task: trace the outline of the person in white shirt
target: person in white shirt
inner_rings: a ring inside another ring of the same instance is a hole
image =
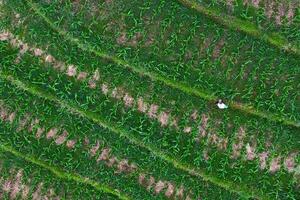
[[[218,108],[221,109],[227,109],[228,107],[220,98],[217,103]]]

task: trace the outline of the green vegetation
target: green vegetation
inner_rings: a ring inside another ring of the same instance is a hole
[[[72,188],[82,187],[83,193],[90,190],[121,199],[211,199],[295,199],[299,198],[299,130],[299,55],[285,53],[271,44],[259,33],[246,35],[247,31],[236,32],[227,20],[222,21],[210,16],[219,11],[215,10],[214,5],[203,3],[211,13],[197,12],[177,2],[165,1],[87,1],[81,2],[63,1],[4,1],[0,15],[0,51],[1,55],[0,86],[1,129],[0,138],[2,150],[12,152],[16,160],[23,159],[32,164],[34,171],[44,167],[65,184],[69,193],[73,193]],[[230,104],[228,110],[218,110],[215,102],[220,97]],[[275,42],[279,42],[278,47],[283,44],[274,37],[270,37]],[[184,188],[184,195],[180,195],[180,187]],[[16,120],[10,120],[14,111]],[[108,159],[103,155],[109,149]],[[155,180],[151,184],[151,175]]]
[[[300,44],[299,26],[300,18],[300,5],[298,1],[289,1],[281,0],[277,1],[273,0],[254,1],[246,0],[200,0],[195,1],[193,0],[179,0],[189,6],[193,4],[195,8],[201,7],[200,13],[203,9],[212,11],[211,15],[216,16],[221,19],[223,24],[231,28],[240,30],[247,34],[263,39],[267,42],[281,49],[295,54],[299,56]]]
[[[0,194],[1,199],[41,199],[81,199],[82,196],[86,199],[115,199],[115,196],[105,192],[99,191],[88,185],[62,177],[66,174],[60,172],[57,176],[57,170],[48,170],[43,163],[41,166],[30,159],[29,160],[19,153],[17,153],[12,149],[5,146],[1,145],[0,150],[1,175],[0,180],[1,185]]]
[[[64,7],[60,3],[56,6],[53,2],[40,11],[62,30],[66,31],[70,37],[75,36],[84,48],[94,47],[105,55],[117,57],[127,61],[127,66],[133,66],[154,75],[158,74],[168,80],[184,84],[191,88],[207,91],[215,96],[222,97],[226,94],[227,98],[242,103],[249,104],[261,110],[274,112],[295,120],[299,118],[299,110],[294,110],[300,106],[295,97],[298,87],[296,81],[296,76],[299,72],[297,67],[289,67],[299,65],[299,58],[292,56],[285,56],[270,46],[261,44],[261,40],[254,40],[238,33],[227,30],[212,21],[183,8],[180,4],[168,2],[154,3],[139,1],[117,2],[115,6],[103,6],[102,10],[110,15],[103,19],[98,15],[87,17],[94,5],[88,4],[81,8],[77,5],[80,12],[72,15],[74,6],[68,4]],[[259,84],[253,85],[256,80],[260,80]],[[283,108],[282,111],[278,111],[278,107]],[[272,102],[272,97],[278,99]],[[134,9],[141,7],[145,9]]]
[[[9,145],[13,145],[19,152],[32,154],[41,159],[48,161],[53,165],[61,167],[69,173],[74,173],[79,174],[80,178],[73,176],[69,178],[82,182],[83,177],[92,178],[90,185],[95,185],[98,189],[101,182],[115,186],[119,191],[123,191],[136,198],[151,199],[151,193],[147,193],[138,183],[138,177],[139,173],[149,174],[154,176],[156,180],[163,180],[184,185],[186,190],[190,191],[195,196],[206,192],[207,196],[202,198],[217,198],[219,194],[225,194],[227,191],[203,181],[201,177],[193,177],[184,172],[187,170],[176,170],[177,166],[173,169],[168,163],[160,159],[161,156],[156,156],[156,152],[150,152],[138,147],[132,146],[132,141],[124,139],[131,136],[120,135],[112,125],[104,129],[94,124],[86,118],[73,116],[67,113],[64,108],[51,106],[50,102],[43,100],[48,95],[44,94],[39,94],[36,90],[29,88],[30,92],[38,96],[44,97],[43,99],[35,97],[21,90],[9,91],[12,85],[6,82],[1,82],[1,88],[2,96],[7,96],[7,99],[2,99],[2,103],[7,111],[17,111],[16,118],[20,119],[13,124],[1,123],[3,128],[1,138],[2,141],[6,141]],[[138,170],[132,174],[124,174],[116,173],[117,169],[111,169],[103,163],[97,163],[95,158],[94,160],[88,151],[95,145],[99,140],[101,145],[100,151],[106,147],[112,148],[112,154],[116,156],[120,161],[124,157],[138,166]],[[69,133],[68,138],[77,141],[75,148],[71,151],[64,145],[60,145],[56,144],[55,140],[51,142],[46,133],[50,131],[52,127],[56,127],[62,131],[65,130]],[[44,134],[38,138],[36,134],[38,127],[46,129]],[[39,119],[40,124],[35,124],[32,131],[27,130],[35,119]],[[29,116],[26,126],[20,131],[20,125]],[[89,138],[90,143],[89,147],[85,147],[85,138]],[[226,198],[237,198],[236,195],[228,193]],[[65,173],[58,172],[59,176],[66,177]],[[16,82],[10,79],[18,87],[22,86]],[[22,144],[16,144],[20,139],[24,141]],[[50,95],[46,99],[56,99]],[[43,144],[43,149],[38,148]],[[96,120],[100,125],[100,119]],[[111,128],[115,132],[109,132]],[[9,101],[13,98],[14,102]],[[24,85],[21,88],[26,89]],[[38,164],[44,166],[47,164]],[[99,183],[95,180],[102,181]],[[161,171],[162,167],[165,170]],[[29,158],[30,161],[34,160]]]

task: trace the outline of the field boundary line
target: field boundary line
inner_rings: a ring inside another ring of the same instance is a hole
[[[100,184],[97,182],[85,177],[83,177],[77,174],[72,174],[64,171],[55,167],[49,165],[43,161],[41,161],[29,155],[24,155],[11,147],[1,144],[0,145],[0,149],[6,152],[12,153],[15,156],[21,158],[25,160],[41,167],[50,171],[56,176],[62,179],[66,179],[72,181],[89,185],[96,189],[96,190],[111,194],[117,197],[122,200],[129,200],[131,199],[118,191],[111,188],[105,185]]]
[[[136,73],[143,75],[149,78],[154,81],[161,82],[166,85],[172,88],[183,91],[185,93],[190,95],[199,97],[208,101],[215,101],[219,98],[205,91],[198,89],[192,87],[184,83],[168,79],[156,73],[148,71],[140,67],[134,66],[130,64],[125,61],[97,50],[90,45],[81,43],[79,39],[72,36],[67,32],[60,29],[44,15],[36,5],[29,0],[25,0],[29,5],[29,7],[33,9],[35,13],[39,15],[50,27],[68,40],[79,48],[85,51],[92,53],[101,58],[109,60],[119,65],[129,69]],[[269,120],[274,122],[278,122],[286,125],[291,126],[298,128],[300,127],[300,121],[294,121],[281,116],[276,115],[265,111],[261,111],[250,106],[245,104],[239,103],[232,101],[228,101],[229,109],[233,109],[237,110]]]
[[[300,49],[296,46],[289,43],[285,37],[279,35],[274,32],[266,33],[262,30],[261,30],[254,24],[250,22],[231,16],[226,15],[228,14],[223,14],[215,9],[208,8],[199,4],[194,0],[176,0],[181,4],[189,9],[193,10],[206,16],[210,18],[216,22],[229,28],[237,31],[242,32],[252,37],[260,39],[271,45],[276,47],[287,52],[300,56]]]
[[[128,131],[115,126],[109,123],[102,119],[100,115],[83,109],[75,105],[71,105],[71,103],[60,99],[56,96],[52,94],[46,92],[40,89],[39,87],[32,84],[23,82],[10,75],[4,73],[0,71],[0,78],[5,80],[25,91],[26,91],[36,96],[53,102],[63,108],[86,119],[90,120],[99,125],[111,131],[116,134],[120,137],[124,137],[131,143],[137,146],[144,148],[157,157],[163,160],[172,165],[177,169],[184,171],[193,176],[195,176],[223,188],[227,190],[238,194],[243,197],[248,198],[255,198],[263,200],[269,200],[271,197],[266,196],[255,189],[249,187],[245,185],[241,186],[241,184],[235,186],[234,182],[225,181],[218,178],[214,177],[209,174],[205,173],[202,169],[196,169],[190,165],[186,163],[182,163],[178,161],[152,145],[146,144],[141,140],[135,137]]]

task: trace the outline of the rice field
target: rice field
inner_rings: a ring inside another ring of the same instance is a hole
[[[0,199],[117,199],[132,200],[165,199],[188,200],[252,200],[256,199],[269,200],[300,200],[300,57],[300,6],[297,1],[269,0],[179,0],[169,1],[121,0],[51,0],[0,0]],[[221,98],[228,107],[220,110],[215,103]]]

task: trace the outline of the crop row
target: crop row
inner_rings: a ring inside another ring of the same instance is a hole
[[[113,90],[108,90],[108,88],[104,89],[97,84],[98,87],[90,87],[90,80],[95,81],[96,77],[95,74],[98,74],[101,69],[94,71],[96,72],[91,72],[89,77],[92,77],[89,81],[85,79],[87,83],[85,87],[84,85],[85,85],[82,78],[81,77],[79,81],[78,79],[78,75],[83,73],[79,71],[78,72],[78,67],[74,65],[70,64],[72,70],[71,71],[73,72],[71,78],[74,74],[75,77],[70,79],[77,80],[74,82],[79,82],[79,87],[82,87],[82,89],[79,89],[81,91],[80,94],[87,97],[89,100],[83,104],[84,108],[88,104],[90,104],[88,102],[91,101],[91,104],[95,104],[95,102],[99,102],[99,96],[98,98],[94,98],[90,95],[89,95],[93,90],[97,90],[97,94],[99,90],[104,94],[101,95],[106,97],[105,98],[108,104],[107,96],[109,92],[110,99],[111,98],[117,99],[115,95],[113,95]],[[206,139],[202,141],[201,142],[202,145],[204,143],[204,149],[209,147],[209,151],[213,154],[211,158],[211,159],[208,164],[211,165],[211,164],[215,164],[217,166],[209,166],[208,167],[211,171],[213,167],[217,167],[220,168],[224,170],[222,173],[225,171],[222,165],[221,167],[219,164],[223,162],[212,162],[211,160],[218,160],[220,155],[216,157],[213,156],[216,156],[214,152],[215,151],[213,145],[218,146],[216,143],[218,143],[218,141],[222,141],[222,143],[221,144],[227,144],[223,142],[226,141],[225,137],[224,139],[220,136],[216,135],[218,134],[209,133],[208,135],[204,135],[204,137],[206,136],[208,137],[203,139]],[[20,64],[27,67],[19,67],[21,66],[16,67],[17,71],[13,70],[11,63],[7,64],[8,67],[9,65],[10,72],[17,72],[18,70],[22,70],[18,73],[17,73],[20,78],[20,72],[23,76],[29,72],[23,73],[26,71],[22,71],[25,69],[30,71],[32,76],[33,73],[34,75],[35,76],[39,77],[42,75],[31,70],[36,69],[37,64],[39,66],[39,62],[34,61],[30,59],[25,55],[24,56],[24,60],[30,61],[27,63],[22,63],[23,60],[20,60]],[[46,53],[42,50],[41,49],[37,50],[38,48],[33,49],[30,47],[28,47],[32,53],[33,55],[35,51],[36,52],[44,52],[43,54],[39,54],[35,56],[37,57],[41,56],[43,65],[48,65],[53,66],[53,67],[56,71],[55,73],[57,74],[57,67],[54,66],[56,62],[61,64],[61,66],[68,66],[54,57]],[[270,160],[270,172],[274,171],[274,172],[280,169],[280,159],[282,158],[273,157],[275,158]],[[233,136],[230,140],[233,140],[229,143],[231,147],[235,146],[236,147],[234,153],[235,151],[238,155],[238,152],[244,148],[243,143],[241,143],[237,140],[235,140]],[[130,98],[128,98],[130,96],[134,100],[133,95],[129,95],[128,92],[126,98],[123,98],[126,96],[125,93],[121,93],[121,96],[118,98],[123,101],[124,101],[120,106],[124,108],[127,104],[127,109],[132,106],[130,102],[128,105],[128,102],[126,103]],[[194,157],[193,160],[196,158],[197,160],[197,157],[202,156],[201,154],[199,155],[197,151],[196,154],[192,152],[194,148],[195,147],[189,147],[190,151],[183,154],[189,154],[193,155],[190,157]],[[268,156],[267,154],[266,156],[266,152],[262,152],[261,156],[262,156],[260,163],[261,163],[260,165],[265,167],[261,167],[263,168],[267,167],[262,164],[265,163]],[[145,128],[142,132],[149,132],[149,134],[153,134],[153,132],[157,134],[162,127],[160,126],[163,125],[160,121],[159,124],[159,129],[155,129],[158,131],[151,131],[147,131],[147,126],[145,123]],[[48,79],[48,85],[49,83],[50,85],[49,80],[54,79],[53,75],[51,79],[49,79],[43,75],[42,76],[47,79],[46,80],[40,79],[39,80],[34,78],[34,77],[31,77],[27,80],[34,80],[34,82],[44,82]],[[204,128],[207,128],[205,124],[205,118],[207,118],[203,113],[201,123],[202,124],[201,128],[202,134]],[[248,151],[246,155],[246,151],[245,154],[245,158],[247,154],[249,154],[251,158],[251,156],[255,150],[254,151],[252,146],[251,148],[248,143],[247,147]],[[64,67],[65,72],[61,72],[63,76],[70,76],[69,72],[71,68],[67,67]],[[197,115],[195,112],[191,113],[191,116],[187,116],[187,118],[196,118],[197,120]],[[78,85],[76,85],[73,89],[71,86],[69,91],[74,91],[75,87],[76,88],[78,89]],[[187,127],[183,127],[182,131],[183,130],[185,129],[188,134],[189,132],[189,128]],[[110,120],[115,119],[113,118],[115,117],[110,114],[108,118]],[[126,119],[130,122],[128,125],[131,124],[132,127],[132,118],[128,118],[130,119]],[[224,155],[228,155],[229,158],[232,157],[232,152],[228,153]],[[58,88],[59,88],[60,92],[64,88],[59,87],[57,88],[53,91],[58,91]],[[44,71],[42,74],[45,74],[45,71],[50,71],[48,70],[50,69],[43,69],[40,71]],[[167,141],[175,140],[171,134],[170,136],[170,140]],[[121,121],[117,122],[117,121],[114,122],[118,123],[122,122],[123,124],[124,119],[121,118]],[[66,79],[62,80],[63,84],[61,85],[69,85],[64,82],[65,80]],[[223,161],[225,161],[225,163],[229,161],[228,158],[226,159],[223,158]],[[107,114],[111,113],[111,108],[106,109],[110,111],[110,112],[107,112]],[[183,152],[187,150],[185,146],[183,149],[182,147]],[[186,142],[187,146],[190,146],[190,142]],[[203,151],[203,155],[207,153],[207,148],[206,151]],[[86,91],[85,93],[83,88],[87,88],[87,93]],[[195,136],[199,136],[196,131],[192,131],[194,132],[193,136],[196,132],[197,135]],[[204,161],[207,156],[203,156],[202,161],[203,159]],[[248,171],[248,169],[243,167],[244,166],[238,166],[243,168]],[[11,37],[9,33],[5,33],[8,35],[8,38]],[[199,152],[201,152],[201,148],[203,148],[203,147],[199,147]],[[182,152],[179,152],[179,154],[182,158]],[[185,138],[190,138],[190,136],[186,137],[187,136],[182,136]],[[166,139],[161,139],[159,140],[163,142]],[[164,147],[165,149],[172,148],[172,146],[168,147],[169,148]],[[137,104],[136,110],[138,110],[139,106]],[[57,86],[58,85],[58,81],[55,81]],[[61,80],[62,76],[58,74]],[[99,74],[100,77],[105,78],[101,76],[103,74]],[[189,139],[188,140],[192,142],[194,140]],[[259,144],[260,142],[259,140],[258,142],[254,142]],[[3,69],[7,68],[4,65]],[[139,112],[143,111],[143,109],[142,108]],[[222,145],[221,145],[220,148],[222,151]],[[19,46],[21,45],[16,45],[20,47],[21,49],[23,48]],[[163,136],[166,138],[167,134]],[[288,159],[291,157],[289,156],[286,158]],[[236,175],[232,177],[236,177],[239,175]],[[74,73],[74,72],[76,72],[77,77]],[[52,90],[54,85],[49,88],[52,88]],[[65,94],[61,97],[64,98]],[[76,102],[80,99],[78,99],[74,102]],[[100,108],[96,108],[97,111]],[[113,111],[114,114],[117,111]],[[158,119],[155,116],[154,119]],[[210,129],[211,132],[214,129]],[[182,144],[182,142],[181,142],[177,144]],[[196,145],[198,149],[198,145],[196,143]],[[158,146],[161,148],[164,146]],[[262,147],[258,147],[259,150]],[[277,128],[275,125],[274,129]],[[48,62],[50,60],[53,62]],[[205,145],[206,144],[210,145],[209,146]],[[139,120],[135,120],[133,121],[137,121]],[[197,124],[195,127],[197,128]],[[207,167],[207,165],[203,166]],[[276,179],[280,177],[276,177]],[[70,100],[69,98],[66,99]],[[174,151],[177,152],[178,150]],[[230,165],[233,164],[232,162]],[[104,90],[105,93],[103,93]],[[163,131],[166,132],[166,130]],[[172,145],[172,143],[169,144]],[[223,146],[227,146],[225,145],[223,145]],[[232,168],[232,167],[233,166],[229,167]],[[103,82],[102,85],[103,87]],[[131,102],[133,101],[128,101]],[[162,115],[157,115],[160,116]],[[127,115],[126,118],[128,117]],[[214,125],[209,125],[212,126]],[[182,139],[185,140],[187,139]],[[206,143],[205,140],[207,141]],[[265,178],[268,176],[264,177]]]
[[[46,200],[51,199],[55,200],[66,199],[81,199],[82,196],[86,199],[115,199],[115,197],[106,193],[94,190],[93,188],[83,184],[72,181],[66,180],[59,178],[47,170],[27,161],[23,158],[17,157],[12,153],[2,148],[4,146],[1,146],[0,157],[0,162],[1,164],[0,169],[1,173],[0,180],[0,198],[13,200],[14,199],[30,199],[35,200],[44,199]]]
[[[164,77],[168,81],[174,81],[180,84],[185,84],[191,90],[204,91],[217,97],[225,97],[236,102],[248,104],[262,110],[272,112],[296,121],[299,119],[298,100],[297,92],[299,88],[296,81],[299,68],[290,66],[299,66],[299,60],[294,56],[286,54],[264,44],[259,40],[255,40],[238,33],[226,30],[210,20],[192,13],[178,4],[169,2],[163,3],[136,2],[131,2],[126,3],[114,3],[114,5],[105,5],[93,8],[109,14],[103,19],[98,19],[96,13],[88,18],[83,16],[89,16],[94,5],[89,4],[74,15],[70,14],[76,11],[75,6],[80,7],[80,4],[73,5],[68,3],[64,6],[60,3],[43,6],[40,11],[54,23],[69,36],[73,36],[79,39],[72,42],[81,42],[81,44],[91,51],[90,47],[100,51],[104,57],[114,56],[119,59],[126,60],[125,67],[137,67],[146,74],[158,75]],[[31,23],[33,29],[38,26],[31,20],[26,20],[26,24]],[[19,12],[24,12],[25,8],[18,4],[16,11],[20,7]],[[138,5],[145,9],[134,10],[134,5]],[[26,11],[24,18],[30,13]],[[157,13],[151,11],[157,9]]]

